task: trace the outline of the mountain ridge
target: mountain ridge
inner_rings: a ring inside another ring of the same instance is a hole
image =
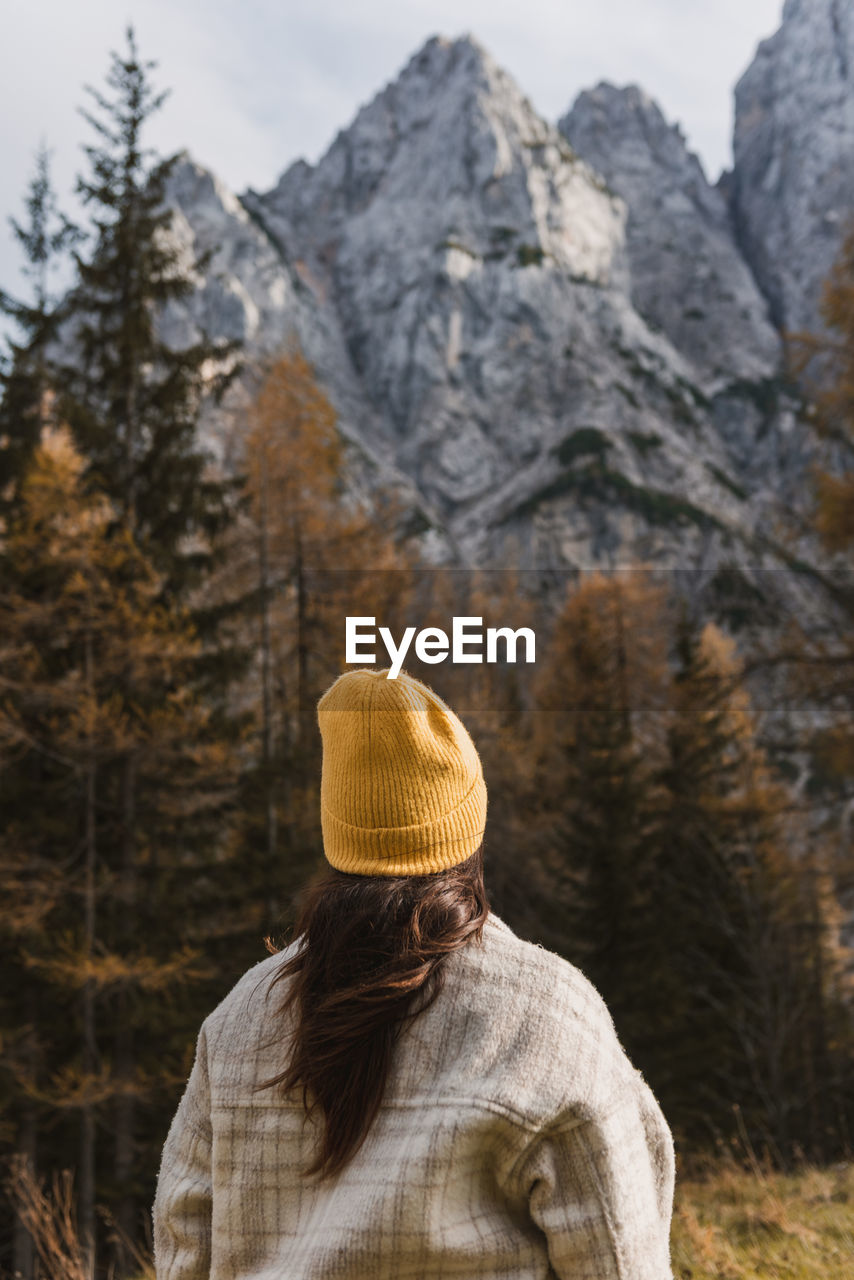
[[[251,361],[295,333],[337,409],[342,434],[362,460],[358,485],[369,491],[380,471],[408,497],[440,562],[572,568],[637,563],[699,571],[732,563],[749,573],[816,550],[789,515],[805,502],[803,475],[819,446],[782,371],[780,335],[738,237],[726,186],[712,185],[676,127],[641,88],[600,85],[582,92],[558,124],[548,123],[475,38],[433,36],[335,138],[317,164],[295,161],[267,193],[247,190],[237,200],[245,222],[224,199],[192,194],[201,180],[177,174],[172,197],[189,242],[217,248],[216,270],[173,323],[187,333],[204,319],[215,330],[243,329]]]

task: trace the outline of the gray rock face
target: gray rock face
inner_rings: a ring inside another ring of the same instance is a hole
[[[688,150],[679,125],[669,125],[655,102],[636,85],[621,89],[604,82],[591,90],[582,92],[558,126],[573,148],[603,175],[609,186],[625,200],[628,209],[627,240],[633,304],[651,325],[661,328],[677,349],[691,361],[713,387],[741,378],[754,379],[770,376],[780,362],[780,338],[769,319],[767,305],[736,244],[726,204],[720,192],[708,183],[698,158]]]
[[[374,453],[367,441],[371,433],[371,414],[358,379],[354,376],[334,312],[319,303],[296,263],[290,262],[276,239],[253,218],[238,198],[213,175],[185,155],[172,173],[169,194],[173,215],[170,234],[182,251],[185,270],[203,253],[212,251],[209,269],[188,301],[172,302],[159,319],[163,339],[178,348],[196,340],[202,328],[213,338],[240,338],[250,375],[236,382],[226,402],[226,413],[212,413],[206,421],[206,443],[227,466],[239,463],[245,408],[251,395],[252,367],[281,350],[293,336],[314,366],[320,383],[333,389],[339,430],[347,446],[350,485],[356,500],[379,486],[394,491],[421,524],[435,524],[410,480]],[[435,553],[441,559],[450,554],[440,535]]]
[[[727,182],[739,238],[752,268],[771,305],[776,324],[786,329],[814,329],[822,327],[818,308],[821,283],[833,264],[847,220],[854,216],[854,7],[849,0],[786,0],[780,30],[759,45],[754,61],[739,81],[735,93],[734,169]]]
[[[777,341],[733,242],[722,201],[653,104],[636,91],[597,90],[577,104],[569,131],[595,160],[591,165],[546,121],[475,40],[432,39],[336,139],[318,165],[294,164],[269,193],[246,192],[239,201],[188,159],[174,182],[175,232],[191,249],[216,248],[212,270],[194,298],[166,318],[176,337],[204,321],[211,332],[243,334],[249,359],[274,349],[292,329],[297,334],[338,412],[342,432],[350,444],[356,488],[392,477],[429,533],[435,555],[463,563],[560,569],[645,563],[712,579],[722,566],[778,568],[798,546],[781,547],[782,507],[803,497],[803,468],[813,444],[777,380]],[[704,317],[685,318],[686,299],[704,308]]]
[[[562,316],[557,333],[549,332],[557,297],[543,298],[543,289],[571,297],[576,286],[593,291],[625,278],[623,243],[624,207],[571,151],[555,129],[542,122],[512,82],[474,41],[432,40],[412,59],[399,78],[364,108],[313,171],[302,163],[289,169],[274,190],[250,205],[273,233],[303,261],[320,294],[335,306],[353,366],[385,422],[385,439],[397,462],[447,514],[490,490],[500,476],[537,452],[541,434],[538,380],[530,361],[552,360],[548,342],[567,344],[567,316]]]

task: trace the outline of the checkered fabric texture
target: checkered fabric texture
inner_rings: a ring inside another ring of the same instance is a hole
[[[269,957],[247,972],[201,1027],[193,1070],[165,1141],[153,1213],[157,1280],[451,1280],[464,1277],[523,1280],[670,1280],[669,1235],[674,1183],[674,1155],[670,1131],[649,1088],[624,1053],[603,1000],[578,970],[548,950],[520,939],[492,913],[479,939],[449,957],[444,989],[433,1005],[408,1024],[398,1042],[383,1105],[364,1145],[338,1175],[325,1182],[300,1175],[315,1147],[318,1121],[307,1119],[299,1096],[251,1089],[283,1068],[286,1051],[282,1026],[272,1013],[282,996],[281,984],[267,997],[270,979],[292,950]]]

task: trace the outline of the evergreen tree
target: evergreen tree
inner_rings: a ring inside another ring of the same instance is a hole
[[[154,92],[148,76],[153,63],[141,61],[130,26],[125,55],[111,54],[107,95],[87,86],[96,106],[83,114],[96,133],[97,142],[86,147],[90,170],[76,186],[96,228],[88,256],[75,252],[77,280],[68,297],[67,357],[61,366],[62,392],[58,405],[86,462],[84,482],[110,502],[111,535],[121,541],[128,537],[155,573],[163,609],[195,607],[216,559],[219,542],[233,515],[235,486],[218,478],[198,439],[198,423],[208,397],[219,398],[236,370],[234,343],[213,344],[203,335],[187,349],[173,350],[159,337],[158,324],[164,305],[187,296],[196,287],[169,235],[168,181],[179,155],[160,160],[143,142],[144,129],[167,95]],[[109,795],[115,824],[111,871],[123,906],[122,943],[130,954],[145,941],[147,923],[146,874],[159,846],[151,833],[163,808],[148,805],[146,777],[168,756],[161,741],[153,759],[144,740],[131,734],[101,779],[101,793]],[[239,731],[226,720],[227,683],[246,661],[246,655],[222,649],[215,614],[194,608],[194,621],[204,628],[182,675],[184,698],[207,694],[219,734]],[[116,1094],[114,1113],[114,1185],[123,1191],[118,1220],[125,1231],[132,1231],[138,1122],[137,1092],[130,1086]],[[132,985],[117,988],[113,1058],[118,1075],[131,1082],[143,1051]],[[205,826],[181,821],[164,849],[172,857],[185,842],[187,865],[193,865],[192,850],[204,850]],[[174,895],[163,899],[156,927],[162,938],[181,934],[188,902]],[[138,693],[131,653],[112,671],[117,696],[131,703]],[[176,695],[164,689],[142,700],[149,715],[177,706]],[[195,271],[207,269],[207,258],[195,262]]]
[[[674,634],[671,674],[667,601],[642,573],[623,579],[593,575],[571,594],[546,643],[548,656],[535,687],[529,777],[514,789],[525,811],[514,843],[526,852],[527,930],[578,964],[607,998],[619,1032],[637,1065],[646,1073],[678,1134],[694,1146],[735,1133],[734,1106],[751,1139],[783,1163],[800,1148],[819,1158],[839,1151],[849,1114],[842,1063],[850,1047],[850,1017],[841,998],[843,951],[834,948],[829,893],[818,849],[808,847],[785,789],[773,780],[756,739],[756,727],[733,644],[714,626],[699,627],[683,613]]]
[[[172,215],[166,204],[167,182],[181,153],[162,159],[142,142],[144,127],[168,95],[154,92],[147,72],[157,64],[139,59],[132,27],[127,27],[127,53],[113,55],[107,79],[112,98],[87,85],[97,110],[82,112],[99,139],[85,148],[91,172],[78,178],[77,189],[95,224],[94,245],[87,259],[76,251],[77,280],[67,302],[73,321],[72,360],[63,365],[62,413],[89,463],[89,477],[114,503],[117,521],[129,529],[163,577],[165,590],[179,594],[194,584],[210,561],[210,540],[229,522],[229,486],[214,476],[196,437],[199,415],[206,396],[220,397],[237,370],[234,342],[214,344],[203,335],[189,347],[175,351],[158,336],[157,321],[164,304],[189,295],[196,286],[168,235]],[[194,263],[195,273],[207,269],[209,254]]]
[[[7,348],[0,365],[0,531],[14,508],[22,478],[26,473],[44,430],[53,420],[54,389],[48,354],[49,345],[55,338],[65,310],[53,294],[52,277],[65,252],[84,236],[59,209],[50,176],[49,152],[43,143],[36,153],[34,174],[25,199],[26,220],[22,222],[11,216],[9,222],[24,255],[23,275],[31,282],[31,297],[23,300],[0,288],[0,312],[12,320],[21,335],[18,340],[7,338]],[[19,1006],[18,1034],[11,1039],[11,1060],[30,1075],[39,1052],[36,1028],[38,1000],[30,983],[23,1006]],[[37,1109],[32,1097],[26,1096],[19,1107],[16,1143],[24,1168],[32,1170],[36,1157]],[[29,1276],[34,1265],[33,1243],[19,1220],[15,1222],[12,1260],[16,1270]],[[31,927],[50,901],[46,880],[41,879],[41,892],[28,900],[18,919],[21,928]],[[35,757],[31,762],[31,781],[38,783],[42,763]],[[24,857],[20,869],[25,883],[29,878]]]
[[[53,392],[47,346],[55,337],[65,311],[52,294],[51,276],[63,254],[82,238],[82,233],[59,210],[50,178],[49,152],[43,144],[36,154],[35,172],[25,201],[26,220],[23,224],[13,217],[8,220],[25,256],[24,274],[32,284],[31,300],[18,299],[0,288],[0,312],[12,319],[22,333],[20,341],[9,340],[0,375],[0,473],[4,477],[0,491],[0,516],[14,499],[15,485],[27,467],[43,427],[51,420],[50,403]]]
[[[147,1207],[162,1140],[161,1127],[134,1123],[140,1106],[166,1123],[175,1081],[185,1079],[184,1030],[199,1014],[181,993],[209,975],[189,926],[178,924],[172,904],[179,900],[186,922],[201,916],[214,933],[228,904],[218,903],[214,877],[232,793],[234,770],[230,743],[223,742],[190,681],[200,644],[186,615],[162,603],[161,580],[126,530],[117,533],[111,502],[83,487],[84,462],[63,430],[37,448],[4,542],[0,599],[3,669],[0,709],[0,800],[6,819],[0,842],[0,936],[9,973],[14,973],[1,1014],[14,1051],[5,1062],[3,1096],[12,1145],[26,1152],[24,1126],[33,1112],[40,1128],[52,1127],[51,1158],[79,1168],[81,1234],[93,1258],[96,1194],[124,1216],[124,1229],[136,1234],[136,1209]],[[128,868],[124,761],[134,761],[133,863]],[[79,1141],[75,1144],[66,1117],[80,1117]]]
[[[652,777],[655,743],[644,739],[651,727],[638,712],[663,677],[662,593],[640,573],[625,579],[594,574],[570,595],[550,640],[550,661],[538,693],[537,789],[546,793],[540,858],[547,870],[543,906],[551,920],[551,944],[583,969],[609,1002],[618,1029],[634,1053],[643,1053],[650,1001],[645,949],[656,922],[649,834],[654,796]]]
[[[683,614],[677,627],[667,760],[659,776],[661,803],[654,834],[656,889],[662,929],[652,937],[652,963],[659,997],[658,1036],[648,1068],[668,1113],[683,1135],[695,1142],[733,1133],[733,1106],[737,1106],[751,1139],[782,1162],[792,1157],[796,1142],[816,1156],[827,1155],[827,1119],[822,1095],[835,1086],[823,1022],[834,974],[827,960],[827,930],[816,888],[814,856],[802,848],[786,791],[772,779],[756,741],[756,728],[733,645],[712,623],[702,628]]]
[[[706,1122],[719,1124],[723,1099],[731,1099],[736,1046],[732,1023],[734,1010],[721,993],[748,979],[744,954],[745,927],[733,862],[741,841],[740,815],[728,801],[736,786],[745,721],[736,715],[736,699],[744,695],[714,660],[719,633],[708,629],[702,636],[698,627],[684,612],[677,625],[671,713],[667,730],[668,756],[660,775],[665,794],[656,830],[658,887],[662,920],[668,923],[660,938],[656,962],[662,1011],[662,1048],[655,1065],[656,1076],[672,1114],[696,1133]]]

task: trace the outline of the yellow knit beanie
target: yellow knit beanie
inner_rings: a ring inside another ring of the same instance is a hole
[[[321,820],[325,856],[332,866],[352,874],[397,876],[422,875],[446,869],[465,861],[481,844],[485,827],[487,795],[479,756],[465,727],[447,705],[425,685],[404,672],[390,680],[385,670],[359,669],[344,672],[318,702],[318,721],[322,738]]]

